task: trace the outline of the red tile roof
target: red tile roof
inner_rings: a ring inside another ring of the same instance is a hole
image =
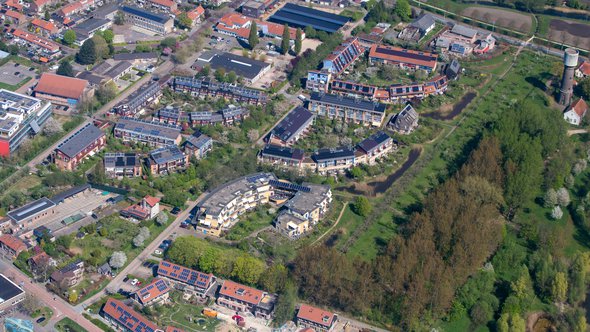
[[[23,9],[23,5],[22,5],[15,0],[10,0],[5,3],[5,4],[7,7],[12,8],[19,10],[21,10]]]
[[[302,319],[308,321],[310,321],[323,326],[330,327],[336,316],[333,313],[317,308],[304,304],[302,304],[298,312],[297,317],[298,319]]]
[[[0,236],[0,243],[4,246],[9,248],[14,251],[18,254],[22,251],[26,250],[27,248],[25,244],[18,238],[14,236],[8,234],[4,234]]]
[[[242,15],[235,13],[229,13],[225,15],[219,20],[219,23],[226,25],[228,27],[237,26],[241,27],[245,26],[249,21],[250,23],[250,19]]]
[[[88,85],[88,81],[80,79],[48,73],[43,73],[37,85],[34,90],[36,92],[72,99],[80,99],[85,89]]]
[[[155,278],[150,284],[140,289],[135,293],[139,301],[144,304],[169,292],[170,289],[164,280]]]
[[[219,291],[220,295],[224,295],[229,297],[235,299],[255,305],[258,305],[264,295],[263,291],[256,289],[240,284],[234,282],[229,280],[226,280]]]
[[[154,323],[148,320],[137,312],[120,301],[109,297],[103,308],[103,312],[119,323],[127,328],[127,329],[138,332],[146,332],[150,330],[155,331],[159,329]]]
[[[50,22],[38,18],[34,18],[31,22],[31,24],[47,31],[54,31],[56,28],[54,24]]]
[[[160,198],[150,196],[146,196],[145,195],[144,200],[148,205],[152,207],[159,203],[160,202]]]
[[[284,25],[279,24],[270,22],[267,22],[258,20],[256,21],[258,29],[261,29],[262,26],[266,26],[269,34],[282,37],[282,35],[284,31]],[[290,27],[289,29],[290,39],[295,40],[296,38],[296,31],[298,31],[294,28]]]
[[[586,61],[583,61],[581,65],[580,65],[578,69],[586,76],[590,76],[590,62]]]
[[[20,21],[21,20],[24,18],[24,15],[18,12],[11,10],[7,10],[5,14],[7,16],[16,19]]]
[[[30,260],[32,260],[35,265],[45,264],[51,260],[51,258],[48,254],[43,251],[31,257]]]
[[[178,328],[171,326],[167,326],[165,330],[165,332],[183,332],[185,331]]]
[[[372,45],[370,49],[369,56],[371,58],[375,57],[376,58],[402,63],[429,67],[434,68],[437,63],[437,55],[433,53],[411,50],[385,45]]]
[[[120,211],[121,215],[126,216],[130,216],[139,219],[143,220],[148,218],[150,215],[150,211],[140,206],[141,205],[134,204]]]
[[[55,52],[59,51],[59,45],[54,42],[38,36],[34,34],[18,29],[15,29],[11,32],[13,36],[19,38],[43,48],[47,49],[51,52]]]
[[[50,2],[52,2],[52,0],[35,0],[33,1],[37,7],[41,7],[45,5]]]
[[[235,34],[240,37],[244,38],[248,38],[250,30],[250,28],[242,28],[234,29],[230,27],[226,27],[222,25],[217,25],[216,29],[219,30],[224,31]]]
[[[584,116],[588,109],[588,107],[585,101],[581,98],[580,98],[571,105],[571,109],[581,118],[584,117]]]
[[[149,0],[149,2],[165,7],[172,8],[175,4],[176,3],[172,0]]]
[[[196,19],[197,19],[204,14],[205,10],[200,4],[199,6],[195,8],[195,9],[188,12],[187,14],[190,19],[194,21]]]

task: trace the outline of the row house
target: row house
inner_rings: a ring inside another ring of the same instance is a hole
[[[258,156],[258,160],[260,163],[264,163],[281,167],[296,168],[303,168],[307,158],[307,164],[313,160],[305,157],[305,153],[304,150],[287,147],[268,144],[259,152]]]
[[[316,115],[344,121],[374,126],[380,126],[384,119],[385,115],[386,105],[385,104],[331,94],[312,92],[308,107],[310,111]]]
[[[306,89],[310,91],[317,92],[321,92],[325,93],[329,91],[330,83],[332,79],[332,75],[329,71],[325,70],[309,70],[307,75],[306,84]]]
[[[6,21],[10,21],[15,25],[19,25],[25,22],[26,20],[26,16],[18,11],[12,10],[11,11],[10,9],[5,11],[3,15],[3,19]]]
[[[383,131],[379,131],[360,142],[357,146],[357,151],[361,153],[357,161],[359,163],[367,164],[371,165],[376,163],[378,159],[390,153],[396,146],[396,145],[393,139]]]
[[[154,8],[165,11],[169,13],[177,13],[178,11],[178,6],[176,2],[172,0],[147,0],[148,4],[152,6]]]
[[[293,144],[307,133],[310,126],[313,124],[314,116],[310,111],[302,107],[296,107],[288,113],[286,117],[282,120],[273,128],[265,139],[269,144],[285,146],[289,146]]]
[[[30,4],[29,10],[33,11],[39,15],[47,10],[47,8],[56,4],[60,2],[57,0],[33,0]]]
[[[124,141],[130,141],[143,143],[155,147],[164,147],[170,145],[179,145],[182,139],[180,127],[173,125],[164,124],[157,122],[149,121],[138,119],[123,117],[115,124],[114,131],[114,136],[121,139]]]
[[[61,9],[57,11],[57,15],[63,19],[69,18],[76,14],[77,14],[90,9],[94,6],[94,0],[81,0],[65,5]]]
[[[20,253],[27,250],[25,243],[18,238],[12,235],[8,234],[2,234],[0,237],[0,249],[3,255],[8,257],[13,260],[17,258]]]
[[[176,289],[185,293],[189,293],[202,299],[214,296],[217,283],[217,278],[213,275],[204,273],[182,266],[166,261],[160,261],[157,272],[158,277],[167,281]]]
[[[39,18],[34,18],[31,22],[31,27],[37,32],[44,36],[50,36],[57,33],[59,30],[53,23]]]
[[[178,146],[172,145],[162,147],[152,151],[149,154],[148,162],[147,163],[152,175],[170,174],[178,170],[185,169],[189,164],[189,156],[182,152]]]
[[[198,133],[194,135],[189,136],[183,144],[182,146],[185,152],[189,158],[194,157],[199,160],[205,158],[207,154],[212,148],[213,142],[212,138],[206,135]]]
[[[102,309],[102,316],[113,326],[118,330],[128,332],[135,332],[139,331],[144,332],[163,332],[157,325],[150,321],[130,307],[125,304],[121,301],[109,297]]]
[[[138,302],[141,306],[145,307],[150,306],[157,304],[162,304],[168,302],[170,289],[164,280],[155,278],[151,283],[135,292],[133,295],[134,300]]]
[[[338,316],[331,312],[304,304],[301,304],[297,312],[296,322],[299,328],[310,328],[314,331],[321,332],[328,332],[333,330],[337,320]]]
[[[61,170],[66,170],[70,171],[75,170],[80,163],[86,158],[92,156],[103,148],[106,144],[106,136],[104,132],[91,123],[88,123],[70,136],[57,146],[53,154],[53,158],[57,167]]]
[[[216,82],[208,78],[204,79],[199,79],[191,77],[181,77],[177,76],[172,81],[172,86],[175,92],[187,93],[194,97],[198,97],[202,99],[207,97],[218,98],[220,97],[238,103],[245,103],[253,105],[262,105],[266,104],[268,97],[264,92],[257,90],[234,84]]]
[[[13,35],[15,41],[26,44],[32,49],[41,49],[44,56],[50,59],[58,58],[61,53],[60,45],[48,39],[41,37],[29,32],[19,29],[12,29],[10,33]]]
[[[121,102],[113,108],[112,112],[120,116],[131,117],[143,111],[146,106],[158,102],[162,92],[159,82],[148,82],[138,89],[138,90],[131,94]]]
[[[357,163],[357,155],[356,150],[352,147],[337,147],[339,148],[324,149],[320,149],[312,154],[311,158],[317,164],[317,171],[321,174],[340,172],[354,167]]]
[[[376,64],[391,64],[403,69],[415,70],[420,69],[430,72],[436,71],[437,61],[437,55],[429,52],[411,50],[385,45],[373,45],[369,51],[369,63],[373,65]]]
[[[349,38],[331,52],[323,61],[322,69],[326,70],[331,73],[336,77],[342,73],[357,60],[360,56],[364,54],[364,48],[359,43],[358,39],[354,37]]]
[[[230,309],[237,312],[247,312],[251,313],[256,317],[267,319],[270,319],[277,299],[276,296],[260,290],[255,289],[226,279],[220,288],[217,303]]]
[[[136,153],[106,153],[103,158],[104,168],[106,176],[110,178],[139,177],[142,175],[142,169],[140,156]]]

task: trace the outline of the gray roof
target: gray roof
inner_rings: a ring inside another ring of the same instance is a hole
[[[123,117],[115,124],[115,130],[127,131],[132,133],[151,136],[156,137],[166,138],[172,140],[176,140],[180,134],[181,128],[175,125],[163,124],[156,122],[149,121],[125,117]]]
[[[84,72],[80,72],[77,76],[77,78],[81,79],[86,80],[92,85],[99,85],[103,83],[106,79],[104,76],[101,76],[93,73],[89,71],[82,71]]]
[[[70,158],[73,158],[86,148],[106,134],[102,131],[91,123],[89,123],[73,134],[64,141],[58,145],[59,146],[55,149],[60,151]]]
[[[140,158],[138,154],[134,153],[124,153],[118,152],[120,153],[106,153],[104,156],[104,162],[105,168],[120,167],[134,167],[140,165]]]
[[[90,189],[92,187],[88,184],[84,184],[84,185],[77,186],[62,192],[56,195],[51,198],[51,201],[55,203],[56,205],[62,202],[66,199],[86,190]]]
[[[28,219],[29,217],[34,216],[38,214],[55,206],[55,203],[47,198],[44,197],[23,206],[19,208],[8,212],[7,214],[14,222],[19,223],[24,220]]]
[[[193,135],[187,138],[185,145],[189,144],[198,149],[200,149],[205,146],[209,144],[211,144],[212,140],[209,136],[202,134],[198,135]]]
[[[73,29],[75,32],[87,35],[89,35],[91,31],[101,27],[110,23],[110,21],[106,19],[92,18],[89,19],[81,23],[76,25]]]
[[[296,107],[281,121],[271,130],[270,136],[276,136],[281,140],[285,142],[289,142],[294,136],[298,134],[306,127],[310,124],[314,116],[311,112],[306,109],[302,107]]]
[[[132,65],[129,61],[123,61],[118,63],[114,66],[104,73],[104,75],[110,78],[114,78],[118,76],[133,66]]]
[[[411,130],[413,126],[417,125],[419,115],[410,104],[407,104],[402,111],[397,114],[393,117],[391,121],[391,125],[394,130],[403,131],[407,131]]]
[[[346,107],[378,113],[383,113],[386,109],[386,105],[381,103],[367,101],[365,100],[337,95],[313,92],[310,98],[311,102],[317,102],[336,105]]]
[[[158,54],[154,52],[141,52],[137,53],[121,53],[115,54],[113,55],[113,59],[117,61],[122,61],[126,60],[129,61],[141,59],[156,59],[158,58]]]
[[[132,6],[122,6],[121,9],[125,13],[141,17],[149,21],[152,21],[160,24],[164,24],[172,19],[169,16],[162,14],[157,13],[142,9],[138,7]]]
[[[160,165],[166,163],[173,161],[177,161],[185,158],[184,154],[177,146],[173,145],[168,146],[164,147],[154,150],[150,152],[150,164],[152,163]]]
[[[330,191],[330,187],[327,185],[320,185],[307,183],[303,183],[303,186],[308,187],[312,190],[309,192],[298,191],[293,198],[288,201],[285,205],[286,208],[292,211],[302,215],[306,213],[311,212],[321,205],[321,204],[327,197],[328,192]]]
[[[228,73],[232,71],[238,75],[248,79],[253,79],[262,71],[271,64],[261,61],[255,60],[245,57],[228,53],[222,53],[214,56],[210,62],[211,68],[215,70],[222,68]]]
[[[455,24],[452,29],[451,32],[468,38],[472,38],[477,35],[477,31],[476,30],[463,25],[457,24]]]
[[[9,302],[16,297],[23,293],[25,292],[14,283],[8,279],[3,275],[0,274],[0,299],[4,302]]]
[[[409,25],[411,26],[420,29],[423,33],[428,29],[435,25],[435,21],[431,14],[422,14]]]

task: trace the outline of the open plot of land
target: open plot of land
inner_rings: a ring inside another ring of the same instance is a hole
[[[462,14],[466,16],[480,20],[484,22],[504,27],[519,30],[517,31],[527,32],[531,31],[532,23],[532,19],[530,15],[528,15],[512,11],[500,9],[477,6],[469,7],[463,10]]]
[[[550,22],[547,37],[552,40],[569,44],[586,49],[590,49],[590,25],[568,20],[556,19],[552,19]]]
[[[30,68],[10,61],[0,67],[0,88],[6,88],[11,90],[15,90],[23,84],[28,81],[36,75],[35,70],[28,70]]]

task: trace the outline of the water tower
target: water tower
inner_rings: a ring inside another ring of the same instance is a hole
[[[571,102],[572,97],[573,93],[574,77],[575,68],[577,67],[578,61],[579,52],[575,49],[571,48],[567,48],[564,53],[564,67],[565,65],[560,91],[559,102],[561,105],[568,106]]]

